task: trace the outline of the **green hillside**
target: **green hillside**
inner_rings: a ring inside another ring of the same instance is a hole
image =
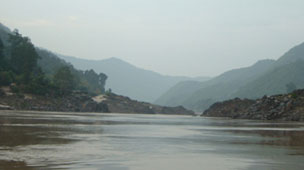
[[[15,91],[45,95],[57,93],[61,93],[61,94],[77,90],[94,95],[105,93],[105,83],[107,76],[102,73],[97,74],[92,70],[81,71],[76,69],[70,64],[59,58],[53,53],[49,51],[35,47],[31,42],[29,38],[21,35],[18,30],[10,31],[10,29],[0,23],[0,61],[0,86],[7,86],[12,84]]]

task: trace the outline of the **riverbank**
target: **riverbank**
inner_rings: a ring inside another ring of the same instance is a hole
[[[256,100],[242,99],[238,98],[221,102],[215,103],[200,116],[213,117],[227,117],[235,119],[244,119],[267,120],[272,120],[295,121],[304,121],[304,90],[297,90],[289,94],[285,94],[270,96],[265,96],[262,98]]]
[[[79,93],[75,92],[69,95],[61,96],[43,96],[27,94],[19,94],[13,93],[8,90],[2,90],[4,91],[0,96],[0,110],[29,110],[38,111],[73,112],[89,112],[112,113],[130,113],[153,114],[161,114],[184,115],[193,115],[195,113],[180,106],[178,107],[166,107],[155,105],[149,103],[137,101],[124,96],[120,96],[112,93],[107,95],[93,96],[83,93]]]

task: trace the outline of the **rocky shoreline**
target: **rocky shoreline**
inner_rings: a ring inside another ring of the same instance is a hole
[[[5,92],[0,95],[0,110],[22,110],[45,111],[68,112],[89,112],[112,113],[129,113],[152,114],[161,114],[184,115],[194,115],[194,112],[186,109],[182,107],[166,107],[155,105],[149,103],[136,101],[131,99],[127,97],[121,96],[115,94],[111,94],[103,95],[92,97],[87,94],[81,93],[73,93],[70,95],[58,97],[54,96],[42,96],[26,94],[16,94],[9,92]]]
[[[109,111],[106,105],[102,103],[97,103],[92,100],[88,95],[79,95],[81,94],[75,95],[75,94],[67,96],[61,97],[57,97],[51,96],[53,97],[35,95],[23,94],[25,95],[15,94],[11,94],[13,95],[1,96],[0,100],[0,104],[5,105],[11,108],[10,110],[23,110],[46,111],[50,111],[73,112],[109,112]]]
[[[170,107],[155,105],[150,103],[133,100],[128,97],[118,95],[114,94],[107,94],[109,95],[104,95],[98,96],[94,98],[93,99],[97,102],[106,104],[110,112],[117,113],[136,113],[157,114],[178,115],[196,115],[193,111],[185,109],[184,107],[180,106],[174,107]]]
[[[235,119],[244,119],[267,120],[272,120],[295,121],[304,121],[304,90],[297,90],[291,93],[279,95],[269,96],[265,96],[262,98],[256,100],[242,99],[238,98],[221,102],[215,103],[200,116],[213,117],[227,117]]]

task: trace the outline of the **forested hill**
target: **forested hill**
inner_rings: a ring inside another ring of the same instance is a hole
[[[177,83],[181,81],[187,80],[191,80],[204,81],[210,79],[209,77],[199,77],[195,78],[180,76],[169,76],[163,75],[153,71],[143,69],[135,66],[129,63],[118,58],[111,58],[100,60],[89,60],[66,56],[58,55],[63,59],[73,64],[76,68],[81,69],[92,69],[97,72],[102,72],[109,76],[107,83],[107,88],[111,88],[113,92],[123,95],[128,96],[132,98],[140,101],[153,102],[165,92]]]
[[[12,31],[4,25],[0,23],[0,86],[10,86],[14,92],[29,93],[41,95],[63,95],[71,93],[73,91],[78,91],[88,93],[94,95],[105,93],[105,84],[107,77],[105,74],[101,73],[97,74],[92,70],[81,71],[76,69],[70,64],[59,58],[53,53],[49,51],[35,47],[31,42],[29,38],[23,36],[16,30]]]

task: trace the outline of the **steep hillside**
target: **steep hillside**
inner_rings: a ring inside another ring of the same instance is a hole
[[[91,95],[105,93],[105,83],[107,76],[102,73],[97,74],[92,70],[88,70],[84,71],[75,69],[72,65],[57,57],[54,53],[34,46],[28,37],[24,37],[16,30],[12,31],[4,25],[0,23],[0,41],[2,45],[1,49],[0,64],[0,85],[8,85],[15,82],[22,90],[41,93],[43,93],[38,91],[49,91],[46,89],[54,89],[52,91],[59,91],[52,88],[56,87],[63,89],[63,84],[70,87],[70,90],[77,90],[90,93]],[[61,79],[59,84],[59,79],[55,80],[56,74],[62,77],[63,74],[59,75],[59,70],[66,68],[66,71],[72,73],[67,77]],[[69,78],[70,82],[66,83]]]
[[[298,61],[297,61],[283,65],[279,67],[276,67],[267,72],[258,78],[250,82],[244,86],[242,87],[233,95],[234,97],[249,98],[253,99],[258,98],[264,95],[273,95],[277,94],[286,93],[288,92],[287,85],[290,83],[294,84],[296,89],[303,88],[304,88],[304,60],[298,59]]]
[[[274,62],[273,60],[262,60],[253,65],[249,67],[238,69],[232,70],[224,73],[219,76],[212,79],[208,81],[202,82],[181,83],[172,88],[160,98],[156,102],[159,104],[171,106],[180,105],[199,111],[203,110],[209,107],[214,102],[223,100],[228,99],[236,92],[238,88],[244,85],[248,82],[256,78],[266,72],[269,68]]]
[[[301,44],[296,46],[291,49],[287,52],[281,57],[276,61],[275,65],[278,66],[284,65],[287,64],[292,63],[299,60],[300,58],[300,60],[304,60],[304,43]]]
[[[304,42],[288,51],[276,61],[270,60],[259,61],[254,65],[250,67],[229,71],[213,79],[196,85],[192,91],[186,89],[191,88],[191,85],[180,86],[180,85],[174,87],[157,100],[158,104],[169,105],[167,106],[182,105],[188,108],[193,109],[198,111],[202,111],[206,109],[215,102],[229,99],[237,97],[254,99],[266,95],[273,95],[287,92],[288,85],[291,85],[295,89],[304,88]],[[184,94],[180,91],[186,92]]]
[[[39,56],[41,57],[39,61],[38,59],[38,64],[43,70],[46,74],[50,76],[55,74],[56,70],[57,70],[61,67],[65,66],[69,66],[71,67],[73,66],[62,59],[59,58],[53,53],[44,49],[36,48],[36,50]]]
[[[92,69],[98,72],[102,72],[108,75],[109,79],[108,77],[106,88],[111,88],[113,92],[130,97],[137,100],[150,102],[154,102],[160,95],[164,93],[178,82],[186,80],[192,80],[192,78],[186,77],[165,76],[155,72],[147,70],[142,69],[134,66],[124,61],[117,58],[111,58],[103,60],[88,60],[65,56],[60,55],[61,58],[69,62],[79,69]],[[209,78],[200,77],[197,79],[202,80]]]
[[[267,72],[258,78],[253,80],[242,87],[232,96],[236,97],[249,98],[255,99],[264,95],[272,95],[284,93],[288,92],[287,87],[288,84],[293,84],[295,87],[295,89],[299,89],[304,88],[304,43],[303,43],[295,47],[290,50],[277,60]]]

